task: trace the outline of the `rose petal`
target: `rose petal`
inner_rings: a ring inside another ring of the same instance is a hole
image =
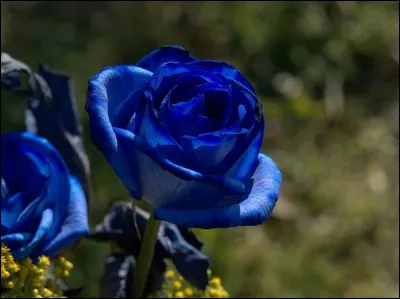
[[[1,225],[5,227],[9,231],[13,229],[17,220],[17,215],[20,215],[23,211],[25,207],[26,202],[31,197],[25,192],[20,192],[13,195],[9,198],[5,200],[2,199],[1,206]]]
[[[5,202],[6,199],[10,196],[10,192],[4,179],[3,178],[2,176],[1,178],[1,194],[2,198],[1,196],[2,203]]]
[[[228,78],[234,82],[242,86],[250,92],[256,97],[256,92],[254,88],[248,81],[240,72],[237,68],[233,66],[221,61],[207,60],[198,60],[188,64],[192,65],[197,66],[212,72],[213,73],[221,75],[226,78]]]
[[[43,254],[50,257],[54,257],[66,248],[67,248],[74,244],[80,238],[87,235],[89,231],[86,200],[84,193],[80,184],[76,177],[71,176],[69,177],[70,187],[70,191],[68,203],[64,203],[67,210],[67,217],[63,222],[61,228],[55,238],[51,239],[48,244],[43,244],[42,248],[38,248],[33,251],[39,254]]]
[[[204,100],[204,96],[205,95],[196,93],[196,96],[192,97],[190,100],[186,101],[178,102],[170,106],[173,108],[175,108],[179,110],[184,113],[191,113],[195,115],[200,115],[204,116],[205,114]],[[190,93],[186,94],[185,93],[186,98],[190,97],[192,95]]]
[[[176,63],[165,63],[159,68],[154,73],[151,80],[146,88],[152,95],[151,99],[156,110],[160,107],[161,103],[168,93],[174,86],[178,86],[181,88],[190,89],[197,85],[205,83],[216,83],[222,85],[227,80],[222,77],[218,77],[210,72],[188,64]]]
[[[28,244],[13,251],[13,257],[17,260],[21,260],[25,258],[30,255],[35,246],[40,242],[41,242],[48,232],[53,224],[54,219],[55,221],[54,212],[50,209],[45,209],[42,213],[41,220],[32,240]],[[33,256],[30,258],[34,259],[38,256]]]
[[[23,246],[29,242],[31,239],[32,241],[33,234],[29,233],[15,233],[13,234],[9,234],[2,236],[1,237],[1,242],[3,242],[9,249],[13,250],[14,248]]]
[[[1,140],[2,140],[2,144],[1,148],[2,156],[7,157],[2,159],[1,169],[2,177],[7,178],[7,186],[10,192],[13,193],[22,191],[28,193],[33,198],[39,196],[43,189],[48,179],[49,171],[46,161],[32,154],[28,146],[24,148],[23,142],[13,141],[15,142],[9,142],[7,136],[2,135]],[[24,169],[25,173],[29,173],[29,179],[25,180],[21,179],[21,169]]]
[[[132,95],[139,95],[135,92],[144,88],[151,78],[152,73],[139,67],[122,65],[120,66],[103,68],[96,76],[90,78],[86,103],[85,108],[89,115],[92,137],[96,145],[101,149],[112,150],[116,150],[117,146],[112,127],[114,123],[123,109],[127,101],[135,103],[139,100],[137,97],[132,98]]]
[[[163,103],[160,108],[159,115],[159,119],[170,133],[179,140],[180,135],[188,135],[195,136],[205,132],[214,131],[218,126],[218,122],[215,120],[202,115],[192,114],[190,110],[186,112],[175,108],[177,106],[168,107],[169,98],[170,94],[169,94]],[[200,102],[204,102],[204,95],[200,94],[187,102],[194,102],[192,103]]]
[[[238,140],[244,140],[248,134],[248,130],[244,128],[240,128],[242,120],[245,114],[245,106],[239,105],[236,113],[237,117],[235,122],[225,129],[198,135],[199,136],[191,136],[185,135],[180,138],[180,140],[186,160],[191,161],[190,166],[198,171],[209,174],[221,175],[226,173],[227,169],[219,167],[222,163],[231,156],[233,149],[240,150],[242,154],[246,147],[237,147]],[[246,146],[246,142],[242,144]],[[257,159],[254,156],[254,161]]]
[[[172,161],[181,161],[183,164],[182,157],[182,148],[171,135],[164,125],[163,126],[155,116],[154,112],[148,104],[140,108],[144,112],[140,112],[141,117],[137,119],[137,122],[141,122],[137,126],[137,135],[141,137],[152,149],[157,151],[166,158]]]
[[[142,90],[151,78],[152,73],[144,69],[133,66],[119,66],[113,67],[105,68],[90,80],[86,104],[85,108],[89,116],[89,121],[91,136],[92,140],[99,150],[101,150],[118,175],[123,179],[128,189],[135,198],[141,198],[140,191],[135,178],[130,169],[126,167],[127,162],[119,147],[113,128],[112,122],[117,120],[121,112],[126,109],[126,105],[130,106],[129,111],[134,110],[136,106],[136,102],[140,101],[138,90]]]
[[[261,115],[261,119],[254,123],[250,129],[246,131],[246,133],[239,136],[237,142],[240,146],[235,147],[234,150],[230,151],[219,165],[219,170],[223,173],[227,175],[231,175],[238,178],[245,178],[248,176],[244,174],[249,173],[249,167],[257,161],[257,156],[260,151],[263,139],[264,133],[264,121]],[[237,172],[241,172],[242,174],[233,175]]]
[[[157,219],[187,227],[208,228],[223,228],[241,226],[252,226],[260,224],[268,218],[272,211],[279,196],[281,181],[281,174],[275,163],[267,155],[261,154],[258,157],[258,166],[254,174],[254,183],[251,192],[246,199],[241,202],[230,205],[216,207],[201,210],[156,208],[154,214]]]
[[[219,175],[224,174],[219,171],[219,165],[233,149],[240,135],[245,134],[246,130],[244,129],[240,131],[228,132],[225,134],[220,131],[219,133],[205,134],[201,136],[182,136],[181,140],[181,144],[187,160],[191,159],[191,166],[195,169],[203,173]]]
[[[261,130],[254,139],[247,147],[241,148],[242,155],[234,162],[232,166],[226,174],[228,176],[234,177],[240,180],[244,180],[250,176],[254,172],[254,168],[257,164],[257,157],[259,154],[262,144],[264,134],[262,130]],[[245,144],[247,143],[242,143]]]
[[[143,191],[143,195],[153,206],[167,206],[174,202],[178,202],[184,206],[189,207],[203,207],[212,205],[224,194],[241,193],[245,192],[245,188],[242,182],[232,178],[220,176],[206,175],[181,166],[176,164],[162,156],[160,152],[155,150],[142,140],[140,136],[136,136],[130,132],[122,129],[115,128],[115,132],[121,147],[129,160],[127,167],[134,170],[140,180],[140,185]]]
[[[148,54],[137,63],[137,66],[148,70],[152,72],[156,71],[159,67],[165,63],[170,62],[180,62],[184,63],[191,62],[196,60],[196,58],[192,57],[188,51],[182,47],[178,46],[163,46],[153,51]]]

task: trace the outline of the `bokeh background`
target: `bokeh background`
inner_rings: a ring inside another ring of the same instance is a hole
[[[262,101],[267,127],[262,149],[280,165],[284,178],[281,195],[273,215],[265,224],[257,227],[197,231],[205,243],[205,252],[211,257],[213,273],[222,277],[223,283],[233,297],[394,297],[398,291],[399,269],[399,186],[398,182],[399,102],[399,2],[117,2],[1,1],[1,49],[35,69],[41,62],[72,77],[78,105],[85,132],[85,143],[90,157],[95,197],[90,216],[92,226],[99,220],[114,200],[128,199],[128,194],[103,157],[90,142],[84,105],[88,79],[104,66],[122,64],[134,64],[144,55],[155,48],[167,44],[179,44],[190,50],[193,55],[203,59],[220,59],[236,65],[254,85]],[[75,286],[85,285],[82,297],[97,297],[104,258],[109,251],[108,245],[85,241],[72,257],[75,267],[70,284]],[[23,101],[1,95],[1,131],[23,130]]]

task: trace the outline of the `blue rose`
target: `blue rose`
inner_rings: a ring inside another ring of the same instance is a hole
[[[90,79],[86,107],[89,116],[91,136],[94,143],[106,158],[134,198],[139,199],[143,197],[155,207],[155,218],[183,226],[206,228],[229,227],[260,224],[269,216],[274,207],[280,191],[281,175],[279,169],[271,159],[260,152],[264,131],[264,123],[261,106],[254,89],[238,70],[224,62],[200,60],[193,57],[184,48],[167,46],[159,48],[146,56],[135,66],[124,65],[106,68]]]
[[[1,135],[1,242],[11,249],[15,259],[19,260],[29,257],[35,260],[38,256],[43,255],[54,257],[73,244],[81,237],[88,234],[87,207],[84,193],[77,178],[69,174],[67,167],[56,149],[46,140],[30,133],[8,133]]]

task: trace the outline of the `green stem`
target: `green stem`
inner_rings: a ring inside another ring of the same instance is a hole
[[[153,258],[157,236],[160,224],[159,220],[155,220],[152,212],[151,215],[147,223],[143,240],[140,248],[140,252],[135,271],[134,275],[133,288],[133,298],[143,298],[143,294],[146,284],[150,268]]]

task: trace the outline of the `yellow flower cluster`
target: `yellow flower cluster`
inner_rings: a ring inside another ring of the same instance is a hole
[[[193,287],[172,269],[168,269],[165,274],[165,282],[162,287],[162,289],[158,292],[148,297],[153,298],[229,298],[229,293],[225,290],[221,284],[221,279],[217,277],[211,277],[211,272],[209,272],[210,279],[208,285],[204,291],[197,289]]]
[[[55,282],[45,276],[51,263],[48,257],[44,256],[39,257],[38,261],[35,265],[30,258],[25,259],[19,262],[15,261],[9,249],[3,244],[1,244],[1,285],[3,289],[1,296],[3,298],[65,298],[63,295],[61,290],[57,289]],[[53,261],[56,278],[64,278],[68,277],[70,272],[74,265],[63,257],[59,257]]]

